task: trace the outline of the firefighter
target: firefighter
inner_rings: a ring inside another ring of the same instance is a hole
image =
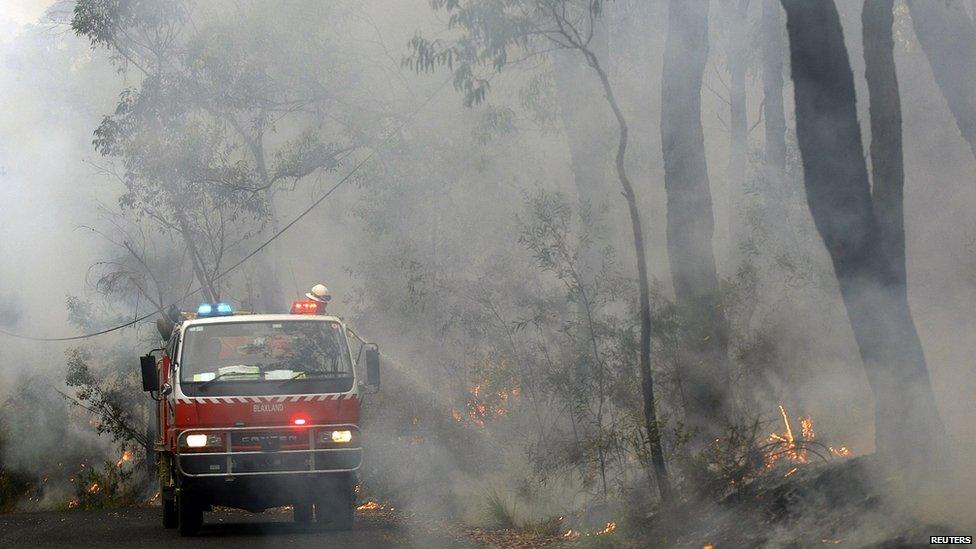
[[[311,291],[305,294],[308,299],[318,302],[320,304],[321,310],[320,314],[325,312],[327,305],[331,300],[332,296],[330,292],[326,286],[322,284],[317,284],[311,288]]]

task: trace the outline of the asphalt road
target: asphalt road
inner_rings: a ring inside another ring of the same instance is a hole
[[[423,525],[412,525],[388,513],[357,513],[356,527],[349,531],[329,531],[313,525],[301,525],[291,522],[291,513],[274,510],[259,514],[225,510],[205,514],[205,524],[198,536],[193,538],[180,538],[177,531],[162,528],[159,508],[28,513],[0,515],[0,547],[154,547],[183,545],[197,547],[335,547],[369,547],[467,548],[475,545],[454,539],[447,533],[433,531]]]

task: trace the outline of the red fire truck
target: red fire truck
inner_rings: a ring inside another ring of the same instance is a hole
[[[204,304],[193,314],[175,312],[156,323],[165,346],[140,358],[144,389],[156,402],[155,425],[150,425],[158,467],[163,525],[190,536],[201,528],[204,512],[216,505],[259,511],[292,504],[296,522],[317,521],[343,530],[352,526],[356,498],[357,472],[363,459],[359,423],[361,395],[379,389],[379,356],[377,347],[358,338],[359,346],[354,354],[342,319],[324,314],[324,305],[311,299],[294,302],[290,314],[236,314],[228,304]]]

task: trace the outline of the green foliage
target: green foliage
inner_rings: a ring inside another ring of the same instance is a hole
[[[75,32],[88,38],[93,46],[101,46],[117,49],[117,54],[126,58],[130,55],[129,50],[121,47],[133,47],[137,44],[149,47],[155,41],[163,41],[174,38],[168,33],[157,33],[158,29],[165,28],[173,30],[187,18],[186,2],[179,0],[79,0],[74,6],[71,24]],[[129,36],[136,38],[128,44]]]
[[[108,358],[108,365],[103,365],[96,370],[91,367],[97,361],[91,348],[78,347],[66,350],[67,368],[65,379],[67,386],[76,390],[71,402],[92,413],[95,430],[99,434],[108,434],[124,448],[134,446],[146,448],[151,445],[144,428],[144,419],[146,402],[136,377],[136,369],[128,366],[124,357],[101,357],[101,361]]]
[[[85,299],[69,294],[65,299],[66,310],[69,323],[85,331],[91,331],[101,329],[107,326],[116,325],[132,320],[130,315],[104,310],[111,307],[111,303],[95,303],[91,300]],[[131,272],[112,271],[114,276],[131,275]],[[99,284],[106,285],[106,280],[99,280]]]
[[[489,105],[485,110],[481,119],[474,131],[475,138],[483,145],[488,143],[499,136],[511,133],[515,131],[515,118],[516,114],[511,108],[503,107],[497,107]]]
[[[191,98],[176,80],[177,76],[160,76],[145,79],[140,89],[128,89],[123,92],[114,114],[106,117],[95,131],[94,146],[104,156],[120,158],[125,169],[123,180],[127,191],[118,201],[123,208],[132,209],[141,215],[158,216],[171,220],[173,210],[202,211],[222,210],[233,220],[240,214],[259,219],[266,216],[266,204],[258,197],[242,191],[252,176],[250,168],[239,160],[225,141],[225,129],[216,121],[198,117],[199,113],[189,109]]]
[[[137,72],[136,83],[121,91],[115,111],[104,117],[94,133],[94,148],[121,169],[106,168],[126,186],[118,201],[124,220],[111,220],[115,230],[105,238],[125,249],[126,260],[103,262],[102,289],[148,298],[164,307],[162,294],[186,287],[185,277],[191,275],[216,298],[231,281],[216,279],[240,243],[267,229],[274,192],[292,189],[313,174],[335,171],[344,157],[354,151],[374,124],[382,125],[388,117],[367,110],[343,84],[353,78],[335,34],[327,31],[342,22],[343,9],[312,2],[284,5],[270,18],[261,6],[224,6],[237,16],[220,19],[209,14],[210,3],[179,0],[157,2],[101,0],[80,0],[75,7],[72,29],[96,46],[109,49],[120,70]],[[189,247],[187,255],[177,256],[162,248],[159,255],[194,268],[170,270],[158,278],[146,275],[157,266],[148,257],[147,244],[164,243],[172,250],[174,237]],[[144,245],[134,244],[132,223],[141,231],[146,223],[166,239],[143,234]],[[264,295],[280,292],[278,280],[261,281]]]
[[[514,529],[520,526],[517,516],[517,503],[513,498],[507,497],[494,490],[485,497],[485,521],[491,528],[500,529]]]
[[[0,509],[30,510],[51,501],[51,494],[60,497],[79,464],[104,455],[104,449],[93,443],[92,438],[84,434],[88,418],[79,418],[53,386],[51,380],[39,375],[22,378],[11,390],[9,396],[2,402],[2,409],[8,412],[0,415],[0,496]]]
[[[432,72],[438,67],[444,67],[453,72],[454,88],[463,94],[465,106],[472,106],[483,102],[489,90],[492,76],[500,72],[507,66],[555,49],[566,48],[578,49],[587,45],[592,37],[594,20],[602,14],[603,0],[431,0],[432,9],[448,13],[448,28],[456,31],[456,37],[450,40],[427,39],[418,34],[410,40],[411,55],[404,59],[403,65],[417,72]]]
[[[145,490],[143,485],[136,479],[132,469],[106,460],[100,469],[93,467],[84,467],[76,475],[74,479],[74,496],[68,501],[62,504],[61,509],[77,509],[81,510],[94,509],[116,509],[134,506],[144,501]]]
[[[731,426],[721,440],[709,445],[700,454],[681,457],[684,476],[684,488],[707,500],[717,500],[733,493],[764,472],[765,462],[765,455],[761,447],[766,435],[762,429],[766,426],[757,419],[748,424]]]
[[[637,317],[631,283],[613,273],[613,250],[603,249],[593,261],[593,249],[602,239],[587,211],[575,212],[566,197],[556,193],[541,192],[527,198],[525,218],[521,221],[519,242],[531,253],[537,267],[557,280],[564,293],[534,300],[530,305],[533,312],[517,325],[535,342],[521,360],[536,362],[527,369],[541,373],[540,389],[547,402],[570,412],[572,432],[561,432],[559,422],[547,429],[546,440],[531,452],[543,476],[576,467],[584,484],[599,493],[601,476],[609,478],[618,495],[637,479],[641,469],[626,465],[635,462],[646,466],[648,460],[640,394],[635,381]],[[759,273],[754,265],[746,261],[733,279],[723,283],[720,304],[736,322],[731,393],[735,396],[739,415],[729,418],[726,433],[719,444],[691,454],[686,446],[693,434],[682,425],[684,406],[682,384],[688,369],[697,367],[701,359],[694,349],[714,316],[710,310],[679,306],[665,296],[659,284],[652,287],[652,361],[660,397],[659,406],[671,472],[683,487],[710,498],[724,495],[759,474],[763,466],[760,446],[764,439],[758,418],[775,411],[790,358],[785,356],[776,328],[750,320],[766,310],[759,293],[766,273]]]
[[[519,91],[519,102],[521,107],[528,112],[531,120],[539,127],[545,129],[557,127],[558,111],[557,103],[554,94],[554,86],[550,72],[532,75],[526,84]]]
[[[520,243],[531,253],[538,267],[555,278],[565,294],[532,303],[533,314],[520,323],[521,330],[534,334],[530,357],[538,363],[531,368],[541,371],[540,391],[569,414],[568,422],[557,422],[534,454],[540,472],[577,469],[584,486],[590,486],[603,496],[643,474],[640,465],[646,459],[639,387],[632,381],[637,378],[636,311],[628,306],[633,303],[632,284],[614,272],[613,255],[611,249],[595,250],[597,224],[587,211],[574,212],[565,196],[541,192],[527,199],[528,217],[521,224]]]

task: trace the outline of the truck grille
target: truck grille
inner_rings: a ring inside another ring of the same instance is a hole
[[[291,449],[309,449],[309,436],[307,432],[292,431],[267,431],[233,432],[231,436],[231,451],[259,451],[272,452]]]
[[[233,471],[243,473],[295,471],[306,471],[311,470],[309,453],[302,452],[300,453],[262,453],[258,455],[241,455],[232,457]]]
[[[362,460],[362,450],[359,446],[358,428],[351,425],[317,425],[302,429],[284,428],[279,427],[263,429],[247,428],[219,429],[193,429],[192,433],[220,433],[229,444],[227,448],[216,451],[181,453],[177,455],[177,464],[183,474],[189,476],[224,476],[352,471],[360,467]],[[318,431],[330,431],[339,429],[352,430],[355,434],[349,446],[332,445],[326,448],[314,446]]]

